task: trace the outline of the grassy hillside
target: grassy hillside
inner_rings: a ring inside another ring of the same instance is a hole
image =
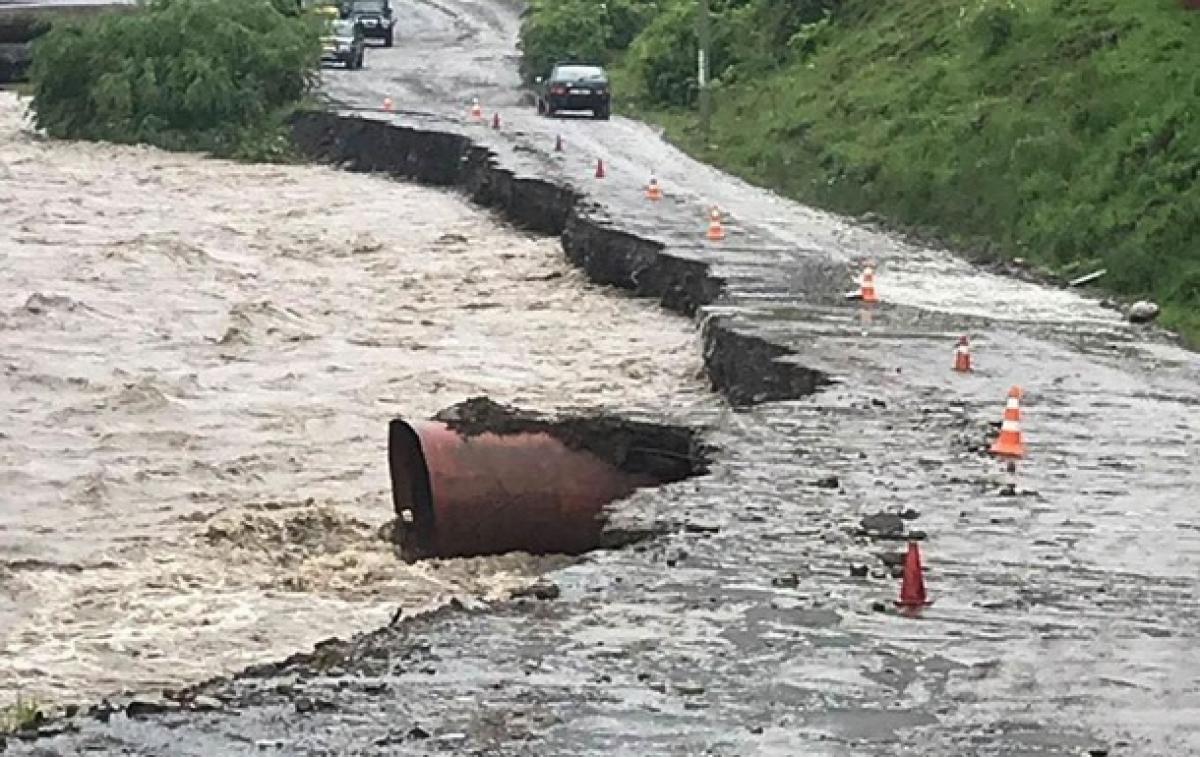
[[[828,0],[713,0],[717,43],[714,60],[716,110],[709,145],[699,139],[694,108],[694,0],[634,3],[648,19],[627,49],[606,51],[626,98],[623,106],[667,125],[669,134],[684,147],[721,166],[810,203],[853,214],[871,211],[899,223],[926,227],[964,246],[989,248],[998,254],[1024,257],[1064,274],[1109,268],[1101,283],[1124,296],[1151,296],[1164,306],[1164,321],[1200,340],[1200,13],[1183,10],[1178,0]],[[560,5],[574,0],[542,0],[534,5]]]

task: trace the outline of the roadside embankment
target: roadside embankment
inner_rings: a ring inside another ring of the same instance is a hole
[[[689,315],[718,298],[724,282],[710,271],[708,265],[667,254],[661,244],[619,230],[589,215],[588,207],[573,190],[539,178],[520,177],[498,164],[490,150],[461,135],[415,128],[386,122],[321,112],[303,112],[292,119],[293,136],[299,150],[307,156],[358,171],[382,172],[434,185],[460,187],[478,204],[500,210],[508,221],[525,228],[561,236],[565,254],[594,281],[630,290],[638,296],[657,299],[666,308]],[[704,321],[704,368],[713,386],[736,405],[796,398],[810,394],[830,380],[820,371],[780,359],[792,354],[788,348],[736,331],[720,316]]]
[[[582,37],[600,46],[587,54],[610,59],[623,110],[665,126],[667,137],[698,158],[810,205],[877,220],[986,259],[1023,258],[1044,275],[1063,280],[1106,270],[1093,284],[1123,298],[1150,298],[1162,304],[1162,321],[1196,344],[1200,338],[1200,209],[1200,128],[1191,114],[1200,91],[1200,16],[1176,0],[1142,3],[1084,0],[1072,3],[909,1],[882,4],[868,0],[765,0],[713,5],[712,77],[714,111],[707,139],[701,132],[696,104],[696,3],[670,0],[653,9],[638,3],[617,3],[607,14],[566,13],[581,0],[539,0],[523,28],[523,48],[539,62],[563,55],[560,40]],[[577,17],[590,26],[567,33]]]

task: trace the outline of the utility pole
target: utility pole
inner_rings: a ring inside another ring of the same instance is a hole
[[[711,115],[711,95],[709,87],[709,66],[711,46],[711,25],[709,0],[699,0],[698,43],[698,76],[700,115],[703,138],[706,148],[709,142]]]

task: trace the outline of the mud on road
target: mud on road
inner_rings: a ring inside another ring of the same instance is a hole
[[[812,395],[753,405],[737,413],[701,408],[687,416],[721,448],[708,477],[634,495],[623,508],[650,514],[669,535],[550,573],[559,598],[444,611],[198,688],[183,712],[98,714],[69,723],[74,732],[10,747],[13,753],[210,754],[551,754],[1075,755],[1087,753],[1174,755],[1200,751],[1200,697],[1194,685],[1200,536],[1194,508],[1200,431],[1197,358],[1151,330],[1135,329],[1078,295],[987,275],[938,250],[918,248],[757,190],[681,156],[644,126],[618,117],[608,124],[536,118],[515,87],[515,14],[505,4],[400,3],[414,24],[391,51],[370,50],[365,72],[330,73],[327,91],[360,114],[421,130],[464,135],[493,151],[498,168],[562,184],[580,195],[579,216],[647,239],[655,260],[692,261],[719,285],[695,315],[706,326],[709,376],[726,389],[714,365],[736,366],[745,345],[772,345],[778,358],[834,381]],[[921,539],[934,604],[917,621],[886,612],[898,588],[890,573],[905,538]],[[984,452],[1012,384],[1025,387],[1024,424],[1031,452],[1014,482]],[[843,300],[849,265],[876,259],[883,306],[867,311]],[[978,369],[966,377],[950,372],[954,339],[971,332]],[[702,241],[707,205],[726,209],[730,237],[719,247]],[[462,119],[473,96],[503,116],[499,133]],[[904,513],[902,533],[864,529],[864,516]],[[651,206],[640,191],[654,169],[668,198]],[[367,113],[392,96],[402,115]],[[333,126],[333,138],[362,132],[359,124]],[[591,177],[598,156],[610,169],[603,182]],[[551,151],[560,134],[567,152]]]

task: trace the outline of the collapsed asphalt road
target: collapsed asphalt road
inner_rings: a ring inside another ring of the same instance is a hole
[[[709,476],[635,494],[624,509],[673,529],[671,534],[627,549],[595,553],[585,562],[551,575],[559,598],[445,611],[200,688],[185,713],[154,706],[70,722],[73,733],[8,746],[14,754],[362,754],[403,753],[542,754],[1069,755],[1092,749],[1133,756],[1200,752],[1200,664],[1194,662],[1200,534],[1194,508],[1200,457],[1196,357],[1074,295],[986,275],[939,251],[920,249],[773,197],[682,157],[637,122],[538,119],[520,100],[515,71],[516,13],[503,5],[442,0],[398,7],[409,23],[392,51],[370,50],[365,71],[330,74],[327,91],[347,105],[373,109],[388,95],[406,115],[373,117],[470,136],[494,149],[500,166],[572,185],[586,197],[588,217],[663,243],[663,254],[704,264],[724,290],[696,316],[730,337],[708,343],[710,376],[727,389],[741,349],[759,339],[792,352],[783,359],[837,382],[816,394],[693,419],[721,449]],[[874,610],[895,598],[894,562],[900,528],[922,540],[934,604],[918,621]],[[1030,454],[1012,489],[994,461],[982,454],[1012,384],[1022,385]],[[843,300],[849,262],[877,259],[882,306],[868,312]],[[718,246],[703,241],[706,206],[713,201],[730,213],[729,238]],[[971,332],[978,370],[967,377],[950,372],[954,337]],[[500,132],[461,121],[473,96],[503,118]],[[668,197],[648,204],[639,191],[653,168]],[[882,511],[909,516],[865,524],[861,518]],[[606,160],[607,179],[591,178],[597,157]],[[567,151],[551,151],[560,133]]]

